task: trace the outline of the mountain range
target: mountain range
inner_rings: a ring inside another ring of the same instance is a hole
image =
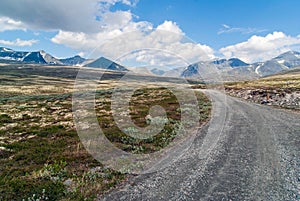
[[[49,54],[42,50],[34,52],[15,51],[11,49],[3,47],[0,47],[0,61],[4,62],[15,63],[28,63],[37,64],[58,65],[79,65],[86,61],[87,60],[79,56],[75,56],[70,58],[62,59],[58,59]]]
[[[29,52],[15,51],[11,49],[3,47],[0,47],[0,62],[9,63],[15,63],[38,64],[50,65],[73,66],[80,66],[96,68],[101,68],[109,70],[118,71],[129,71],[128,69],[123,66],[103,57],[101,57],[95,60],[90,60],[83,58],[78,55],[75,56],[70,58],[58,59],[49,54],[42,50],[34,52]]]
[[[282,54],[270,60],[263,62],[259,62],[251,64],[246,63],[237,58],[213,60],[213,61],[200,62],[190,65],[184,69],[180,75],[180,77],[191,78],[197,78],[201,77],[201,71],[208,68],[209,66],[213,66],[218,69],[220,73],[224,80],[247,80],[266,76],[275,74],[285,70],[288,70],[300,66],[300,53],[295,51],[290,51]]]
[[[270,75],[299,66],[300,66],[300,53],[295,51],[286,52],[268,61],[249,64],[237,58],[223,59],[217,59],[210,61],[200,61],[185,67],[176,68],[171,70],[165,71],[158,68],[144,70],[145,68],[140,69],[137,67],[125,67],[106,58],[102,57],[95,60],[88,60],[77,55],[70,58],[58,59],[42,50],[34,52],[15,51],[11,49],[3,47],[0,47],[0,62],[5,63],[25,63],[49,65],[74,66],[82,66],[96,68],[101,68],[116,71],[130,71],[135,72],[138,74],[143,74],[159,76],[172,77],[179,77],[191,79],[201,78],[203,71],[211,66],[218,70],[218,71],[224,80],[247,80]]]

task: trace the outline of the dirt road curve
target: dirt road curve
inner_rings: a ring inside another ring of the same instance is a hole
[[[231,97],[226,97],[226,102],[222,93],[214,91],[207,91],[214,104],[212,121],[199,132],[194,142],[187,152],[177,161],[161,171],[135,177],[122,187],[99,199],[104,200],[198,200],[271,200],[277,201],[286,200],[300,200],[300,115],[289,111],[279,110],[270,107],[250,104]]]

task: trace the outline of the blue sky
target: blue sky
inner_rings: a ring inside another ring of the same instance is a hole
[[[281,53],[291,50],[300,50],[300,11],[300,1],[296,0],[160,0],[84,0],[67,0],[63,1],[55,0],[47,0],[43,1],[27,0],[20,1],[2,0],[0,4],[0,46],[8,47],[16,50],[33,51],[42,49],[57,57],[68,57],[79,54],[88,58],[92,50],[98,48],[97,54],[114,58],[120,57],[123,52],[152,47],[177,52],[186,51],[178,56],[193,61],[215,57],[238,57],[248,62],[254,62],[269,59]],[[141,52],[135,56],[137,60],[144,60],[155,63],[162,62],[158,55],[144,56]],[[146,30],[150,30],[158,38],[164,38],[156,44],[148,35],[140,36]],[[156,29],[176,33],[172,35],[155,32]],[[182,37],[177,37],[178,34],[193,41],[183,42]],[[122,35],[132,32],[129,41]],[[110,41],[116,37],[122,39],[120,43]],[[118,49],[122,45],[127,47]]]
[[[138,6],[132,11],[139,16],[141,20],[147,20],[157,25],[167,19],[176,22],[185,33],[195,41],[207,44],[217,49],[229,45],[244,41],[254,34],[265,35],[274,31],[282,31],[290,35],[300,35],[300,22],[299,24],[300,15],[299,11],[300,5],[300,1],[294,0],[196,0],[184,1],[164,0],[157,4],[153,4],[153,0],[145,0],[139,2]],[[238,28],[264,30],[260,34],[259,32],[249,33],[234,32],[230,34],[217,34],[224,24]]]

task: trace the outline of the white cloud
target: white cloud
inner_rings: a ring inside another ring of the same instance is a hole
[[[10,46],[32,46],[34,44],[38,42],[38,40],[22,40],[18,38],[17,39],[13,41],[1,40],[0,39],[0,44]]]
[[[17,21],[12,19],[8,17],[0,17],[0,32],[8,30],[25,30],[25,26],[21,21]]]
[[[173,56],[192,62],[196,62],[200,60],[207,60],[212,58],[214,53],[213,49],[208,46],[194,43],[184,37],[184,34],[177,24],[171,21],[166,21],[154,28],[149,22],[136,22],[132,21],[132,18],[127,18],[123,23],[119,23],[119,26],[108,27],[101,32],[95,34],[79,33],[68,32],[60,31],[52,40],[54,43],[63,44],[69,47],[86,51],[86,52],[92,49],[96,49],[91,57],[95,58],[102,55],[112,59],[117,59],[124,56],[124,54],[132,54],[128,57],[136,56],[136,62],[145,62],[150,64],[159,66],[164,65],[171,65],[175,62],[170,59],[175,57]],[[145,49],[151,49],[151,51],[138,51],[138,55],[136,50],[143,50]],[[124,15],[129,14],[123,12]],[[117,24],[112,22],[111,22],[113,24]]]
[[[294,49],[294,47],[300,45],[300,35],[295,37],[289,36],[281,32],[274,32],[264,36],[259,36],[255,35],[248,39],[247,41],[233,45],[225,47],[220,49],[220,52],[227,58],[233,57],[237,57],[247,62],[251,62],[262,61],[270,59],[277,56],[282,53]]]
[[[120,2],[126,5],[133,6],[135,6],[138,2],[140,0],[99,0],[100,4],[101,3],[112,5],[117,4],[115,3]]]
[[[111,30],[116,29],[122,29],[128,25],[132,20],[133,16],[132,16],[131,12],[127,11],[121,11],[119,10],[115,12],[107,12],[102,15],[101,21],[100,23],[102,28],[111,29]]]
[[[223,24],[222,26],[226,29],[230,29],[230,26],[229,25]]]
[[[187,66],[188,62],[171,52],[165,51],[167,50],[149,49],[142,49],[138,51],[136,51],[128,55],[124,55],[124,57],[120,58],[119,61],[123,63],[134,63],[136,67],[137,66],[152,67],[159,67],[162,69],[167,69],[177,67]]]
[[[176,23],[171,21],[164,21],[164,23],[159,25],[157,28],[157,30],[169,31],[170,32],[176,33],[180,35],[184,34],[183,33],[182,31]]]
[[[77,55],[81,57],[84,57],[86,53],[84,52],[79,52]]]
[[[268,30],[266,29],[250,28],[251,27],[246,28],[240,27],[232,27],[226,24],[223,24],[221,29],[218,32],[219,36],[220,34],[231,33],[235,33],[239,32],[237,33],[247,34],[251,34],[265,32]]]

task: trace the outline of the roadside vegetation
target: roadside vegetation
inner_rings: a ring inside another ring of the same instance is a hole
[[[275,75],[266,77],[259,79],[251,81],[235,82],[226,83],[225,86],[227,93],[233,96],[235,96],[254,102],[284,108],[296,110],[300,110],[300,69],[298,68],[293,69],[293,70]]]

